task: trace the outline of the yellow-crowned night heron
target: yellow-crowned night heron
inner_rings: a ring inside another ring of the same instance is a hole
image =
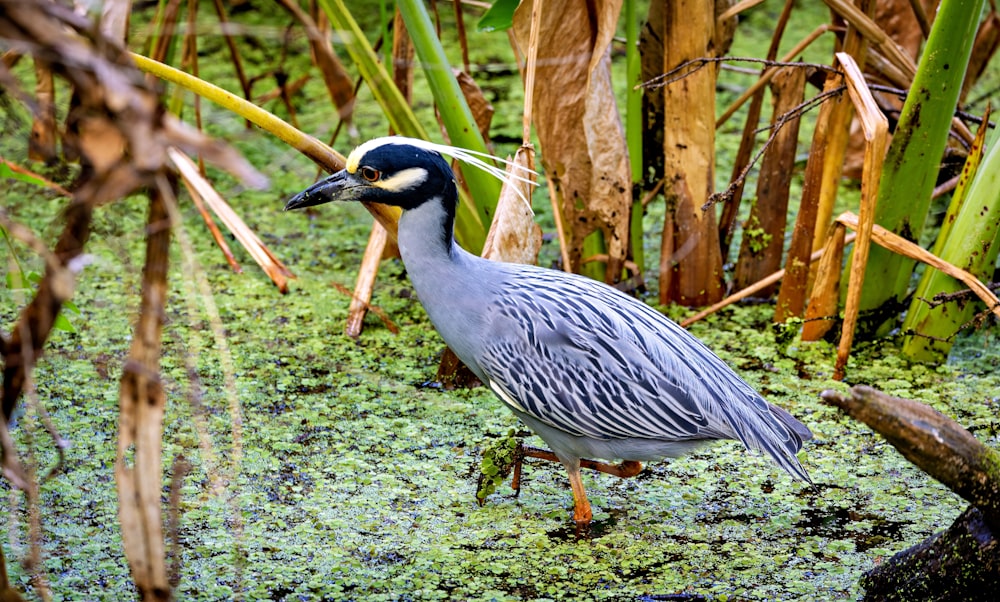
[[[286,210],[336,201],[370,201],[402,207],[398,231],[398,248],[419,298],[439,334],[463,362],[523,421],[549,445],[568,471],[575,502],[574,518],[580,525],[590,522],[591,512],[580,477],[581,464],[623,477],[639,473],[641,463],[679,456],[715,439],[736,439],[752,450],[765,451],[780,467],[801,480],[810,480],[795,455],[812,432],[786,411],[768,403],[703,344],[659,312],[607,285],[573,274],[531,266],[493,262],[468,253],[454,242],[453,229],[458,196],[453,172],[440,152],[484,166],[462,150],[396,136],[368,141],[351,153],[344,168],[287,201]],[[596,458],[623,460],[618,466],[581,459]]]

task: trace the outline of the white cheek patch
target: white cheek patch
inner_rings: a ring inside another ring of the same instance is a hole
[[[428,171],[422,168],[415,167],[402,170],[388,177],[372,182],[373,186],[392,192],[401,192],[418,187],[428,179]]]

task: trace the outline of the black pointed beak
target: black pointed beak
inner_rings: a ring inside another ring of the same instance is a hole
[[[299,193],[287,201],[284,210],[290,210],[319,205],[334,201],[349,201],[356,200],[360,187],[352,175],[345,170],[341,170],[314,184],[305,190]]]

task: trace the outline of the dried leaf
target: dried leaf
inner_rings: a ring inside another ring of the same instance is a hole
[[[488,141],[491,122],[495,111],[492,105],[486,99],[478,85],[468,73],[456,69],[454,72],[457,80],[475,121],[484,139]]]
[[[532,186],[520,180],[508,180],[504,185],[499,198],[496,212],[484,246],[483,256],[492,260],[515,263],[536,264],[542,238],[541,229],[535,221],[529,202]],[[508,165],[507,169],[508,173],[515,169],[514,165],[533,171],[533,150],[522,146],[515,154],[513,165]],[[524,173],[521,169],[517,173]]]
[[[621,4],[620,0],[600,0],[593,6],[570,0],[545,0],[540,22],[538,57],[532,112],[553,200],[561,223],[570,262],[566,269],[579,272],[584,238],[597,229],[604,233],[610,258],[606,275],[619,278],[627,253],[631,205],[631,181],[623,129],[611,86],[609,50]],[[524,1],[517,10],[514,19],[515,36],[522,51],[528,47],[532,1]]]

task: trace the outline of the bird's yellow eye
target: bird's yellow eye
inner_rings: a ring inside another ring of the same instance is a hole
[[[359,167],[359,170],[361,177],[370,182],[373,182],[377,180],[381,177],[381,173],[377,170],[373,168],[365,166]]]

